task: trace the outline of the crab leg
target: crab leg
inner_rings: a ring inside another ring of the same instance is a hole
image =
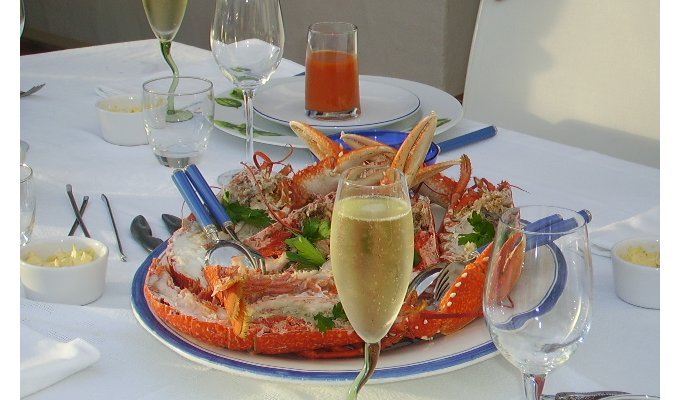
[[[344,150],[340,144],[330,139],[321,132],[309,125],[296,121],[290,121],[289,125],[293,132],[307,144],[311,152],[320,160],[333,156],[338,157],[342,155]]]
[[[433,140],[437,122],[437,115],[433,112],[421,120],[412,130],[406,138],[392,161],[392,167],[402,170],[406,176],[409,187],[411,187],[415,178],[417,172],[422,166],[430,146]]]

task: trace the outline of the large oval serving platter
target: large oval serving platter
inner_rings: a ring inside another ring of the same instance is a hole
[[[131,302],[133,313],[141,325],[164,345],[191,361],[219,370],[240,375],[274,381],[296,382],[313,381],[328,383],[346,384],[354,380],[363,363],[362,358],[322,360],[311,360],[287,355],[279,356],[260,355],[234,351],[209,345],[181,333],[157,318],[151,310],[144,296],[143,290],[148,270],[153,258],[162,256],[166,247],[165,242],[148,256],[138,269],[132,281],[132,297]],[[441,337],[431,341],[419,341],[386,349],[382,352],[379,364],[368,384],[382,383],[405,380],[440,374],[469,366],[487,359],[498,353],[491,339],[483,319],[479,319],[453,335]]]

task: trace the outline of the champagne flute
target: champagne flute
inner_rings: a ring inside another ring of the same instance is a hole
[[[20,0],[20,37],[23,33],[25,22],[25,13],[24,4],[23,0]]]
[[[365,343],[364,366],[349,390],[347,399],[356,399],[359,391],[372,375],[376,367],[380,351],[380,341],[387,333],[393,324],[404,301],[412,269],[414,245],[413,220],[406,179],[401,171],[388,167],[363,166],[350,169],[344,173],[339,183],[332,218],[330,243],[332,270],[339,297],[345,312],[353,328]]]
[[[146,15],[152,30],[159,40],[162,54],[164,59],[171,69],[174,78],[171,86],[169,90],[168,103],[168,108],[166,116],[166,122],[181,122],[191,119],[193,115],[190,111],[184,110],[176,110],[174,106],[174,97],[173,95],[178,84],[179,70],[170,53],[172,43],[181,25],[187,6],[188,0],[142,0]]]
[[[579,346],[591,326],[592,264],[586,221],[582,214],[563,208],[543,206],[528,206],[508,209],[499,220],[494,242],[494,247],[488,268],[483,300],[485,319],[494,343],[502,355],[522,372],[526,400],[540,400],[547,373],[566,362]]]
[[[282,58],[284,42],[284,29],[279,0],[217,0],[213,24],[211,30],[211,47],[213,55],[222,72],[243,94],[246,125],[246,157],[245,162],[251,162],[254,154],[253,131],[253,98],[255,90],[268,81],[277,68]],[[231,176],[232,172],[225,172],[218,179],[219,184],[225,184]]]

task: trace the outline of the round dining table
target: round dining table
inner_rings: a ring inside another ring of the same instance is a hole
[[[67,235],[75,219],[65,188],[69,183],[78,202],[89,195],[89,205],[82,216],[92,236],[110,247],[105,290],[101,298],[83,307],[27,300],[21,288],[10,301],[19,303],[22,348],[31,345],[35,335],[23,334],[23,328],[61,344],[82,339],[99,353],[94,362],[45,384],[21,381],[21,390],[26,399],[343,399],[351,382],[347,379],[314,379],[311,373],[290,373],[286,367],[278,367],[282,373],[260,373],[251,367],[222,367],[191,356],[170,345],[140,319],[133,302],[136,273],[147,263],[148,252],[131,237],[130,223],[138,214],[146,218],[154,235],[165,240],[171,235],[161,219],[162,213],[185,217],[191,213],[171,180],[172,170],[159,164],[148,145],[118,146],[102,139],[95,106],[102,93],[118,92],[140,94],[143,81],[169,74],[156,40],[142,40],[20,56],[20,87],[25,89],[44,82],[42,90],[20,99],[20,139],[30,145],[24,161],[33,168],[37,201],[34,239]],[[466,153],[471,158],[473,175],[496,183],[506,180],[512,185],[515,205],[552,204],[577,210],[588,209],[593,216],[588,228],[592,233],[660,206],[660,170],[498,127],[496,136],[439,154],[438,161],[455,159]],[[614,390],[640,394],[659,395],[661,391],[660,311],[633,306],[619,299],[615,292],[611,260],[606,252],[593,252],[593,301],[591,330],[570,360],[547,375],[544,393]],[[361,394],[361,399],[522,399],[521,373],[490,346],[483,355],[473,354],[458,365],[392,375],[390,379],[370,381]],[[238,135],[215,127],[206,153],[197,164],[212,186],[222,172],[242,167],[246,141]],[[219,70],[210,51],[175,42],[172,52],[182,75],[198,76],[212,80],[217,98],[231,91],[231,85]],[[265,153],[273,160],[284,160],[298,170],[314,161],[304,145],[293,148],[264,140],[255,143],[255,150]],[[436,132],[436,142],[462,135],[495,123],[463,118]],[[303,73],[305,67],[284,58],[270,83]],[[304,371],[324,370],[336,360],[294,360],[290,364],[304,364]],[[100,195],[107,195],[127,261],[121,261],[107,206]],[[353,376],[361,367],[362,359],[348,360]],[[459,172],[455,166],[443,173],[456,179]],[[272,362],[285,365],[285,355]],[[408,351],[408,345],[393,352]],[[442,114],[454,109],[443,107]]]

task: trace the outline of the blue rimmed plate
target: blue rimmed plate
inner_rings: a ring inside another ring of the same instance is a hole
[[[138,269],[132,281],[132,298],[131,302],[133,313],[139,322],[148,332],[173,351],[194,362],[219,370],[245,376],[273,381],[300,382],[305,381],[344,384],[353,381],[363,364],[362,358],[325,360],[312,360],[289,356],[268,356],[233,351],[205,344],[175,330],[158,319],[151,310],[144,296],[143,289],[148,270],[153,258],[161,256],[165,250],[165,243],[151,253]],[[419,342],[384,350],[381,355],[379,364],[369,384],[399,381],[441,374],[475,364],[496,355],[497,351],[491,340],[483,319],[478,319],[457,333],[430,341]]]

